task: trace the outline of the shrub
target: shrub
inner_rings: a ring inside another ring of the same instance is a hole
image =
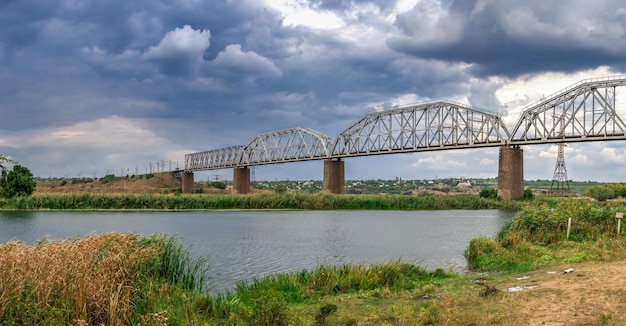
[[[615,193],[613,190],[606,186],[601,186],[603,187],[597,187],[590,189],[590,196],[599,201],[606,201],[606,200],[615,198]]]
[[[109,182],[117,180],[117,178],[116,176],[112,174],[108,174],[101,178],[100,182],[103,184],[109,183]]]
[[[534,197],[534,195],[531,189],[530,188],[526,188],[524,191],[524,200],[532,200]]]
[[[486,198],[493,199],[497,198],[497,190],[492,188],[485,188],[480,191],[479,196],[482,198]]]
[[[209,185],[211,187],[219,189],[226,189],[226,183],[222,181],[212,181],[214,182],[210,182]]]

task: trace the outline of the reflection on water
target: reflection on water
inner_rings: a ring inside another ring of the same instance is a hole
[[[463,271],[467,268],[463,253],[471,238],[479,236],[494,236],[505,223],[513,217],[513,212],[493,210],[451,211],[231,211],[179,212],[32,212],[0,211],[0,242],[15,240],[34,243],[44,238],[60,239],[111,232],[131,232],[145,235],[164,234],[176,236],[188,246],[194,255],[209,257],[212,292],[233,288],[238,282],[273,273],[311,269],[320,264],[378,263],[400,259],[409,262],[417,262],[429,269],[442,268]]]

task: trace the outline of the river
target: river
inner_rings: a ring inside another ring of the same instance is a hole
[[[0,243],[12,240],[35,243],[43,239],[56,240],[112,232],[130,232],[144,235],[165,234],[178,237],[194,255],[209,257],[209,281],[208,290],[215,293],[231,289],[239,282],[274,273],[311,269],[320,264],[375,263],[398,260],[418,264],[430,270],[440,268],[464,272],[467,266],[463,253],[472,238],[480,236],[494,237],[502,226],[513,217],[514,212],[497,210],[382,211],[363,211],[342,210],[338,211],[204,211],[182,212],[80,212],[66,211],[42,212],[0,211]]]

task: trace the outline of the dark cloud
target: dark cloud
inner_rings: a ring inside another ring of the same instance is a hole
[[[437,2],[421,2],[411,11],[397,16],[397,25],[405,36],[390,38],[389,45],[394,49],[403,53],[423,58],[472,64],[472,72],[479,76],[500,75],[514,77],[526,73],[546,71],[558,71],[569,72],[606,65],[621,64],[626,53],[626,11],[620,1],[611,0],[591,2],[573,0],[561,3],[557,6],[546,5],[543,1],[501,1],[488,3],[473,1],[458,0],[451,3],[449,7]]]
[[[170,157],[181,160],[185,152],[247,143],[259,133],[300,126],[312,128],[333,136],[364,113],[401,103],[441,98],[467,100],[473,105],[489,109],[502,105],[495,94],[505,80],[489,78],[549,71],[575,71],[603,64],[616,69],[623,64],[626,14],[615,1],[600,1],[590,6],[583,0],[553,7],[542,2],[420,1],[414,9],[398,15],[394,1],[370,0],[292,2],[308,14],[320,14],[317,24],[330,17],[341,22],[343,27],[329,29],[302,22],[262,1],[93,0],[61,1],[0,1],[0,152],[6,152],[42,174],[62,175],[69,169],[102,171],[119,167],[108,165],[132,164]],[[408,156],[392,167],[396,169],[424,157]],[[446,162],[446,157],[440,155],[427,162]]]

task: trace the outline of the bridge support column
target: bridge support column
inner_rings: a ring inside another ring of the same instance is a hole
[[[498,178],[498,194],[502,200],[508,201],[523,198],[524,194],[523,156],[523,150],[518,146],[511,146],[507,145],[500,148]]]
[[[250,173],[250,169],[247,167],[235,167],[233,177],[233,194],[245,194],[250,193],[251,188]]]
[[[192,172],[184,171],[182,174],[182,192],[185,194],[193,193],[194,187],[194,173]]]
[[[324,161],[323,183],[322,187],[322,191],[329,192],[335,194],[344,194],[345,190],[345,185],[344,162],[340,159],[330,159]]]

